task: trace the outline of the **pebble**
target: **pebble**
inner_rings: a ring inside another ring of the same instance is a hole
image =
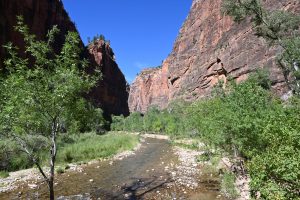
[[[95,180],[91,179],[90,178],[89,182],[93,182]]]
[[[36,184],[28,184],[28,186],[30,189],[34,189],[38,187]]]

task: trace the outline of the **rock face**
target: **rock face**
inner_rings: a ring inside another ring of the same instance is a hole
[[[23,1],[15,0],[1,0],[0,3],[0,68],[3,64],[3,60],[5,57],[5,50],[1,47],[5,44],[12,41],[14,45],[24,49],[24,43],[22,38],[20,34],[13,29],[16,24],[16,16],[21,15],[24,17],[25,24],[27,24],[30,30],[30,32],[35,34],[38,39],[44,39],[49,29],[51,29],[53,25],[57,25],[60,30],[60,34],[56,38],[56,47],[59,51],[59,47],[63,44],[64,40],[64,35],[69,31],[77,31],[75,25],[70,19],[67,13],[64,9],[63,4],[58,0],[21,0]]]
[[[62,0],[0,0],[0,69],[3,68],[3,61],[6,56],[5,50],[2,46],[11,41],[16,46],[20,47],[20,53],[24,52],[24,43],[20,34],[13,30],[16,23],[16,15],[23,15],[25,22],[29,27],[30,31],[36,35],[38,39],[44,40],[49,29],[51,29],[53,25],[57,25],[60,30],[60,34],[56,37],[55,48],[58,52],[59,51],[65,39],[65,34],[69,31],[77,31],[76,27],[69,17],[63,6]],[[95,104],[103,109],[106,115],[113,114],[117,115],[122,114],[127,115],[129,111],[127,102],[128,96],[126,88],[126,81],[122,73],[113,58],[113,51],[109,46],[102,44],[98,44],[93,47],[85,50],[84,56],[90,61],[92,69],[99,64],[103,75],[103,80],[99,82],[98,86],[89,94],[89,98],[92,99]],[[81,43],[83,48],[83,43]]]
[[[169,88],[167,74],[166,68],[150,68],[142,71],[139,76],[137,76],[134,82],[130,87],[130,93],[128,101],[129,103],[129,107],[130,111],[135,111],[146,112],[149,106],[156,106],[160,107],[165,106],[168,101],[168,96]]]
[[[129,106],[131,112],[136,111],[145,112],[150,106],[155,105],[165,109],[169,102],[175,99],[181,98],[185,100],[192,101],[209,95],[213,87],[220,79],[226,83],[228,76],[232,77],[239,82],[246,79],[250,73],[259,68],[266,67],[270,71],[273,89],[275,93],[282,94],[288,90],[281,69],[277,66],[275,55],[280,51],[277,49],[270,49],[264,40],[255,36],[250,22],[246,21],[239,24],[233,22],[231,18],[221,13],[221,6],[222,0],[214,0],[206,1],[194,0],[189,15],[186,20],[181,29],[178,37],[174,45],[173,50],[169,56],[164,62],[161,69],[156,69],[143,71],[135,80],[131,87],[129,98]],[[300,3],[298,0],[284,0],[280,1],[266,0],[264,2],[269,9],[282,9],[297,10],[299,13]]]
[[[127,83],[123,74],[115,61],[113,51],[110,47],[109,43],[102,40],[98,40],[92,44],[87,47],[90,63],[94,66],[99,66],[101,70],[103,75],[102,80],[98,83],[97,87],[92,90],[89,95],[93,102],[104,110],[107,114],[122,115],[120,114],[127,115],[129,114],[128,102],[127,104],[128,96]]]

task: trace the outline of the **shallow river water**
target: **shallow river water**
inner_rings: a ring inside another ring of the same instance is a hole
[[[84,168],[83,172],[68,172],[57,176],[56,184],[55,188],[56,196],[59,200],[74,199],[85,199],[118,200],[127,199],[131,200],[140,199],[177,199],[206,200],[225,199],[219,195],[218,183],[204,183],[200,185],[198,189],[191,191],[183,192],[183,190],[175,186],[171,187],[165,187],[173,181],[169,172],[164,169],[168,165],[174,165],[178,163],[177,157],[174,153],[171,146],[168,141],[148,138],[143,142],[141,148],[135,154],[121,160],[117,160],[113,162],[109,161],[102,162],[89,165]],[[0,199],[6,200],[15,199],[47,199],[47,189],[45,185],[35,189],[29,189],[26,184],[15,191],[4,193],[0,193]],[[73,196],[71,199],[65,196]]]

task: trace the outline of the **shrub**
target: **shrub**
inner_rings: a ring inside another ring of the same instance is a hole
[[[238,197],[238,193],[235,186],[235,175],[233,173],[227,172],[223,175],[221,183],[221,189],[222,193],[224,193],[228,198],[233,199],[234,199]]]
[[[9,177],[9,173],[6,171],[0,171],[0,178],[5,178]]]
[[[300,160],[300,101],[298,97],[291,98],[289,102],[282,102],[270,93],[270,83],[267,73],[263,71],[259,71],[249,77],[247,81],[237,84],[231,81],[227,86],[225,91],[219,84],[213,96],[209,99],[203,99],[189,105],[178,102],[170,105],[167,109],[160,111],[154,108],[150,109],[144,116],[132,116],[138,120],[125,119],[123,129],[129,131],[134,130],[139,131],[133,127],[141,127],[137,125],[143,124],[143,131],[152,132],[162,132],[177,137],[198,137],[211,149],[221,149],[234,157],[241,156],[245,158],[247,169],[251,177],[251,185],[252,193],[260,191],[262,199],[295,199],[299,198],[300,178],[299,164]],[[226,175],[224,184],[231,181],[230,176]],[[126,122],[137,123],[133,126],[126,126]],[[208,157],[203,156],[200,160],[208,160]],[[235,194],[232,189],[230,193]]]
[[[60,167],[56,169],[57,174],[61,174],[65,173],[65,170],[62,168]]]

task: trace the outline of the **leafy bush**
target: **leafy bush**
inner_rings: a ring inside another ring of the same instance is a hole
[[[56,169],[56,171],[58,174],[62,174],[66,172],[65,171],[63,168],[60,167]]]
[[[189,119],[182,116],[187,115],[186,110],[188,104],[181,101],[177,101],[172,103],[167,109],[161,111],[155,107],[151,107],[146,114],[142,115],[141,113],[136,112],[132,114],[126,118],[117,116],[114,116],[111,125],[111,129],[117,131],[128,131],[141,132],[164,133],[175,137],[179,137],[189,133]]]
[[[27,168],[32,167],[34,163],[30,160],[29,160],[27,155],[26,154],[15,141],[10,140],[6,139],[4,139],[0,141],[0,172],[1,170],[8,171],[14,171]],[[46,148],[48,145],[47,139],[41,136],[34,136],[30,135],[25,138],[25,139],[33,150],[37,151],[41,150],[44,151],[48,150]]]
[[[123,120],[119,119],[118,123],[123,125],[121,129],[130,131],[134,130],[139,131],[143,123],[143,131],[165,133],[177,137],[200,137],[202,141],[212,149],[221,148],[234,157],[241,156],[245,158],[247,169],[251,177],[251,185],[252,193],[260,192],[262,199],[299,199],[300,177],[299,165],[300,161],[300,100],[296,97],[292,98],[289,102],[282,102],[270,93],[270,83],[267,72],[259,71],[250,76],[248,80],[237,85],[233,81],[228,85],[225,91],[220,86],[216,91],[212,98],[195,102],[190,105],[176,102],[166,109],[161,111],[155,109],[151,109],[143,116],[135,114]],[[232,181],[228,175],[226,182]],[[199,159],[204,160],[208,160],[207,156]],[[138,123],[133,125],[129,123]]]

